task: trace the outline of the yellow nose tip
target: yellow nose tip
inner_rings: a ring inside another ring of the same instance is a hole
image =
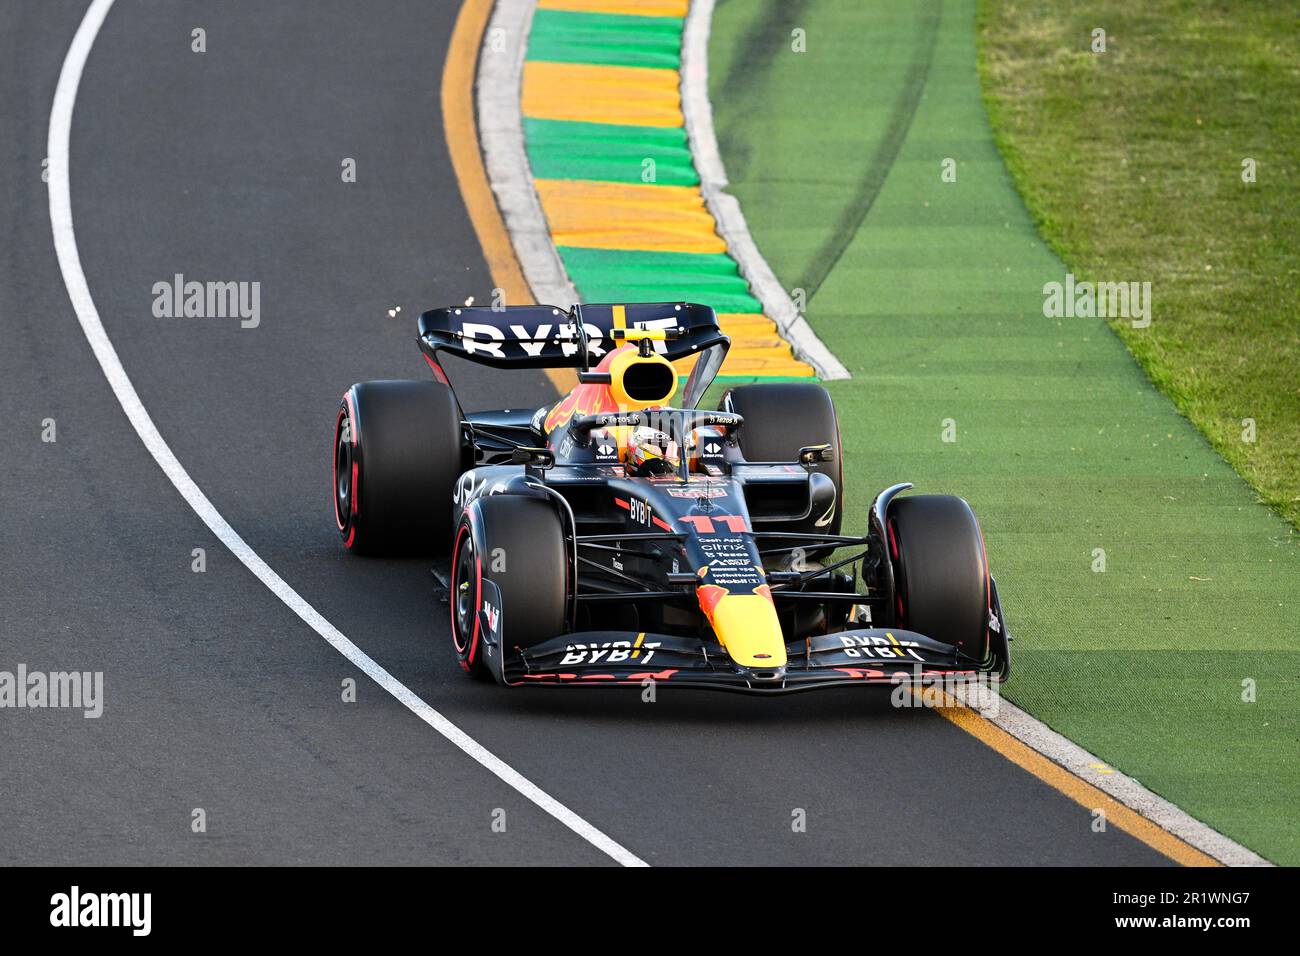
[[[765,593],[748,594],[727,594],[720,597],[714,606],[710,618],[714,631],[734,662],[744,667],[763,668],[778,668],[786,665],[787,659],[784,639],[772,600]]]

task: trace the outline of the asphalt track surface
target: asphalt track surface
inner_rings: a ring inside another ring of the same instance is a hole
[[[437,87],[457,4],[390,0],[381,4],[228,2],[191,10],[175,4],[118,0],[99,34],[83,75],[72,125],[72,205],[83,268],[109,335],[159,430],[200,487],[259,554],[333,624],[428,703],[555,798],[650,864],[1161,864],[1168,860],[1116,828],[1097,834],[1086,810],[931,712],[892,709],[883,693],[840,691],[770,700],[661,691],[652,705],[633,691],[513,693],[468,681],[457,667],[426,563],[363,560],[343,554],[331,522],[329,443],[337,399],[353,380],[424,375],[413,337],[419,308],[488,298],[493,285],[464,209],[443,139]],[[368,863],[607,864],[612,860],[480,767],[356,670],[230,555],[177,494],[131,429],[78,326],[54,255],[42,165],[55,81],[85,3],[4,1],[0,45],[4,221],[12,225],[0,270],[0,395],[10,427],[0,511],[0,669],[104,671],[106,712],[96,721],[68,711],[0,711],[1,863]],[[189,279],[261,282],[261,325],[243,330],[236,319],[157,319],[151,314],[152,286],[181,272]],[[454,369],[466,407],[537,406],[554,395],[541,373],[499,373]],[[207,30],[207,53],[190,52],[190,30]],[[340,181],[343,158],[357,159],[357,183]],[[191,811],[204,808],[208,832],[191,833]],[[342,702],[341,681],[357,679],[357,702]],[[192,549],[206,548],[206,572],[191,572]],[[56,419],[57,442],[39,440],[45,418]],[[806,811],[806,832],[791,831],[794,810]],[[495,810],[505,810],[506,832],[492,830]]]

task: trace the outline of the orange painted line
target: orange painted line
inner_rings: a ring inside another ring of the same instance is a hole
[[[489,184],[481,155],[476,122],[473,90],[478,53],[494,0],[465,0],[460,9],[450,41],[442,75],[441,102],[445,137],[463,200],[495,285],[503,291],[506,303],[514,305],[536,304],[525,278]],[[576,373],[571,369],[545,369],[547,377],[562,395],[576,384]]]
[[[1221,866],[1218,861],[1128,807],[1108,794],[1055,763],[1004,730],[944,693],[943,697],[949,706],[934,708],[944,718],[981,741],[1004,757],[1088,810],[1102,810],[1108,826],[1113,825],[1165,856],[1184,866]],[[918,696],[924,692],[921,688],[912,687],[912,694]]]

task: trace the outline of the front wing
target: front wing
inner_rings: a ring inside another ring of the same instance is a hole
[[[770,670],[738,668],[718,645],[689,637],[618,631],[588,631],[562,636],[523,651],[498,656],[500,681],[508,686],[617,686],[654,684],[761,694],[776,694],[836,686],[857,686],[946,681],[997,680],[1002,677],[988,665],[954,661],[952,649],[907,630],[866,628],[816,636],[787,644],[788,666]]]

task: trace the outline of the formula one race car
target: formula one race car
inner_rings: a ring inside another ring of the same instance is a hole
[[[419,316],[419,344],[436,381],[373,381],[349,388],[337,414],[334,447],[335,518],[346,549],[369,555],[424,554],[444,562],[439,579],[451,611],[451,639],[464,671],[509,686],[667,684],[764,693],[942,678],[1003,680],[1009,672],[1008,635],[976,518],[958,497],[901,495],[911,484],[896,484],[880,492],[866,514],[868,533],[845,536],[842,463],[836,414],[828,393],[816,383],[750,384],[727,390],[717,411],[698,408],[730,345],[710,307],[687,303],[646,304],[433,309]],[[578,384],[556,404],[538,409],[465,413],[439,361],[443,352],[497,368],[574,368]],[[670,404],[679,384],[678,359],[692,365],[679,408]]]

